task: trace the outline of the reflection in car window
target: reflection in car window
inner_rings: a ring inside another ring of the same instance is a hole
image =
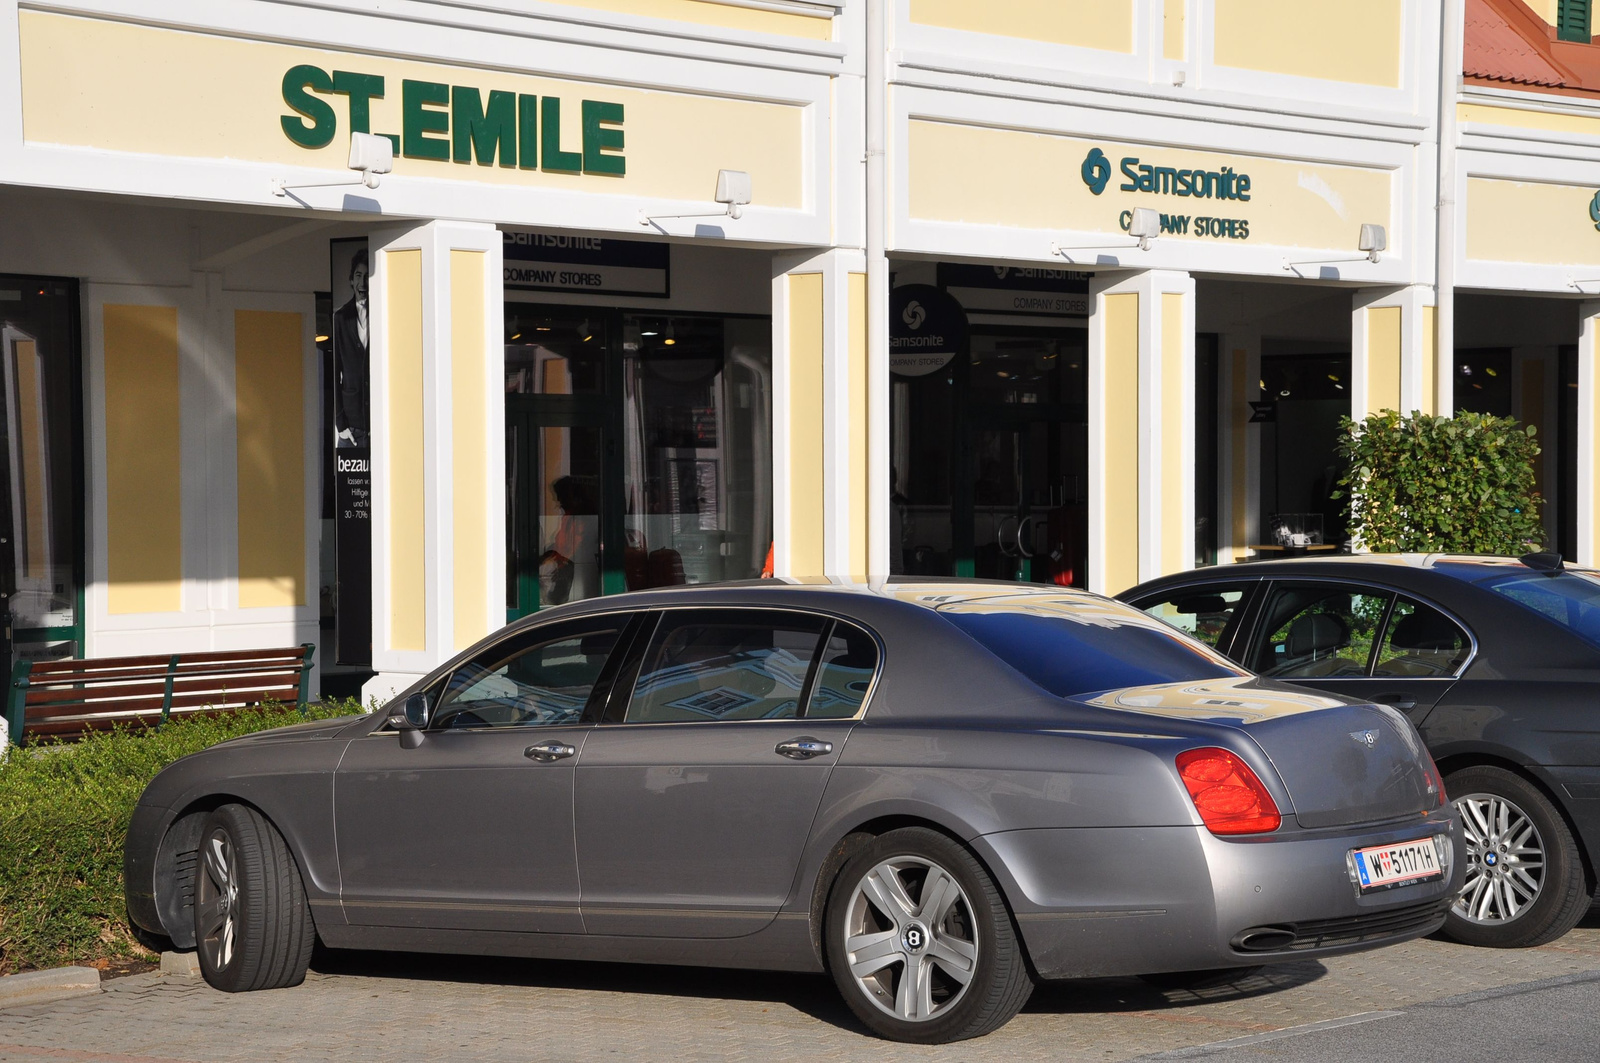
[[[1321,584],[1282,585],[1275,589],[1263,627],[1268,634],[1254,656],[1254,669],[1265,676],[1295,678],[1334,678],[1366,676],[1376,634],[1392,595],[1354,592]]]
[[[1556,622],[1593,644],[1600,645],[1600,578],[1593,572],[1569,569],[1558,573],[1535,573],[1490,577],[1477,583],[1529,610]]]
[[[1401,596],[1395,603],[1373,670],[1374,676],[1427,678],[1453,676],[1470,653],[1470,640],[1457,624],[1433,607]]]
[[[850,718],[858,712],[871,684],[878,658],[876,643],[865,632],[849,624],[838,622],[834,627],[823,650],[817,677],[805,713],[806,718]]]
[[[940,609],[940,615],[1042,689],[1062,698],[1128,686],[1242,676],[1247,674],[1200,644],[1126,606],[1127,616],[1118,616],[1107,609],[1094,616],[1086,610],[1082,616],[1067,612],[989,610],[981,612]]]
[[[519,727],[577,723],[598,677],[621,632],[620,623],[590,623],[579,629],[569,623],[558,628],[531,631],[498,643],[458,668],[450,677],[435,713],[435,728]]]
[[[1246,588],[1242,585],[1184,589],[1159,601],[1142,603],[1139,608],[1214,648],[1233,621],[1244,598]]]
[[[820,617],[747,610],[670,610],[664,613],[648,648],[625,718],[626,723],[691,722],[797,718],[805,682],[828,622]]]

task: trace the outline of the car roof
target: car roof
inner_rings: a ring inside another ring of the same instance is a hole
[[[1510,556],[1415,552],[1411,553],[1375,553],[1277,559],[1195,569],[1158,578],[1129,589],[1117,597],[1124,598],[1136,592],[1142,597],[1145,592],[1163,586],[1221,579],[1262,579],[1300,575],[1354,575],[1359,570],[1382,570],[1392,574],[1407,573],[1434,573],[1470,583],[1497,573],[1539,571]],[[1595,570],[1565,564],[1566,571],[1591,573]]]

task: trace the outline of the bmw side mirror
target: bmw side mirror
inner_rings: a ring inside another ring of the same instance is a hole
[[[401,747],[406,748],[415,748],[421,744],[424,732],[430,723],[432,708],[426,693],[417,693],[408,697],[404,703],[401,711],[390,715],[387,722],[399,732]]]

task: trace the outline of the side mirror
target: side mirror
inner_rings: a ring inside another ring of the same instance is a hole
[[[426,693],[416,693],[406,699],[400,712],[390,713],[387,723],[398,731],[400,736],[400,743],[403,748],[415,748],[421,744],[424,732],[431,721],[432,707]]]

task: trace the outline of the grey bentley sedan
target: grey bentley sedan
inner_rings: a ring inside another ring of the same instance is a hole
[[[546,611],[484,639],[371,715],[298,726],[230,741],[175,763],[151,782],[131,821],[125,856],[128,908],[137,925],[198,951],[203,975],[217,989],[240,991],[298,984],[318,939],[328,947],[512,955],[828,972],[858,1019],[885,1038],[929,1044],[979,1036],[1009,1021],[1039,979],[1213,971],[1374,948],[1436,931],[1463,878],[1460,827],[1417,731],[1397,710],[1261,681],[1194,640],[1128,606],[1083,592],[954,581],[845,587],[763,583],[625,594]]]

